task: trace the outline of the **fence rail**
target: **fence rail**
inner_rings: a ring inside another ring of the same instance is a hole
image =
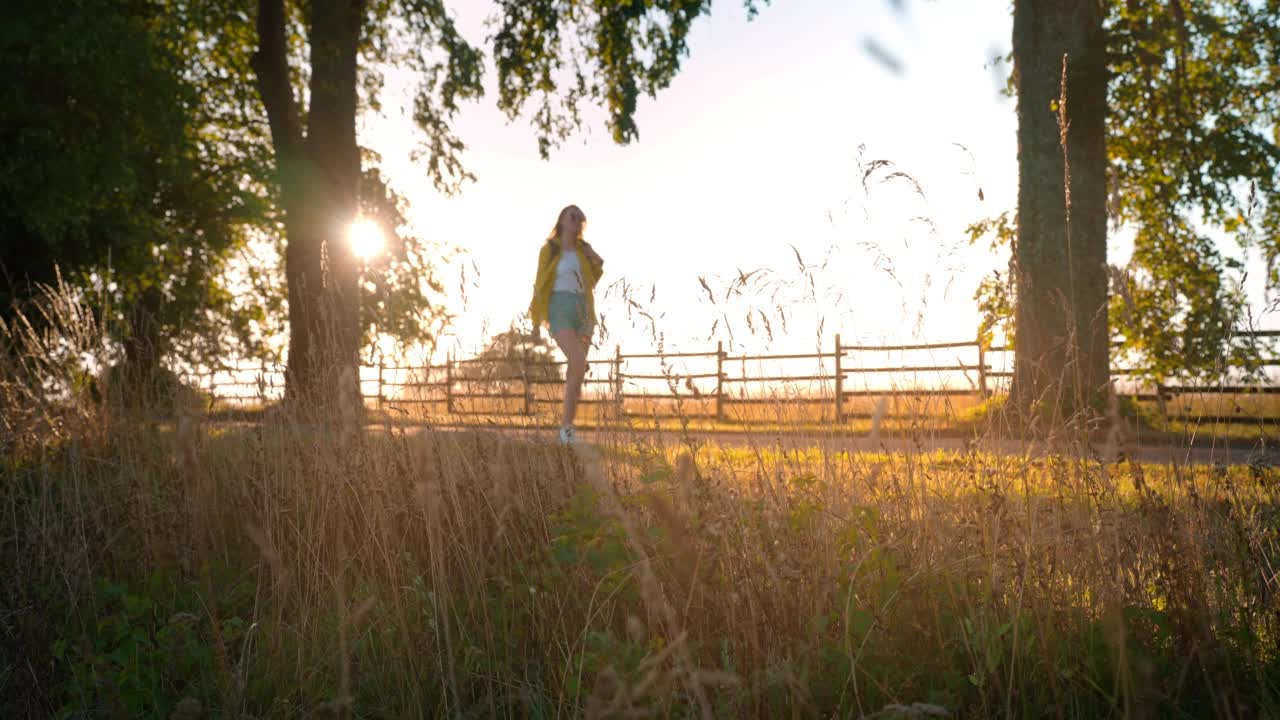
[[[604,392],[581,398],[582,405],[609,408],[615,418],[703,417],[744,424],[757,421],[746,417],[729,418],[731,409],[757,407],[771,403],[826,407],[835,423],[870,416],[867,412],[849,408],[849,402],[860,398],[989,397],[994,385],[1011,378],[1012,347],[982,345],[980,340],[892,345],[843,344],[837,334],[830,352],[728,355],[720,342],[714,351],[623,353],[619,347],[612,358],[590,360],[589,367],[605,367],[607,376],[586,378],[584,390],[603,386]],[[441,365],[372,365],[362,368],[362,395],[378,407],[443,405],[446,414],[532,417],[543,406],[559,403],[560,398],[538,397],[537,388],[564,384],[558,376],[564,362],[525,356],[521,357],[452,359]],[[1213,385],[1159,384],[1120,393],[1137,401],[1157,403],[1162,414],[1172,420],[1197,420],[1234,423],[1280,420],[1246,412],[1233,400],[1234,412],[1190,414],[1169,406],[1175,399],[1193,396],[1280,396],[1280,385],[1219,384]],[[223,367],[196,374],[209,380],[199,384],[214,400],[234,403],[277,398],[284,374],[263,364],[256,367]],[[972,349],[977,362],[948,364],[936,362],[860,365],[848,361],[868,353],[910,353]],[[818,384],[817,393],[764,396],[744,392],[751,383]],[[807,368],[791,373],[747,374],[747,363],[787,363],[816,360],[817,371]],[[894,373],[911,377],[909,386],[849,387],[853,379]],[[946,382],[936,387],[919,387],[921,373],[964,379],[966,386],[955,387]],[[673,371],[667,361],[700,361],[715,361],[714,370]],[[628,372],[628,363],[661,360],[664,372]],[[1280,331],[1240,332],[1241,337],[1280,338]],[[1111,370],[1116,377],[1142,375],[1142,370],[1119,368]],[[475,403],[517,401],[506,406],[475,409]],[[661,392],[646,392],[637,385],[665,383]],[[1262,359],[1262,367],[1280,366],[1279,357]],[[1005,363],[991,364],[992,356],[1005,356]],[[648,404],[638,411],[628,406],[637,401]],[[474,369],[494,368],[492,377]],[[728,372],[735,365],[742,367],[739,375]],[[736,395],[727,391],[729,385],[741,389]],[[676,413],[670,412],[672,402],[679,404]],[[553,367],[556,378],[546,376]]]

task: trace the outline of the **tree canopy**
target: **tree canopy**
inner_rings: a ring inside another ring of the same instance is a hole
[[[260,168],[228,126],[221,125],[206,97],[215,79],[192,60],[189,31],[155,2],[76,0],[69,6],[19,0],[4,7],[0,40],[0,68],[10,80],[0,92],[0,139],[7,151],[0,167],[0,231],[6,237],[0,255],[5,278],[0,290],[0,312],[7,314],[34,284],[51,284],[59,272],[83,289],[123,342],[124,357],[152,370],[160,356],[178,347],[193,348],[192,338],[230,330],[229,296],[216,280],[229,250],[238,242],[244,227],[267,211],[254,180]]]
[[[1108,20],[1111,73],[1108,142],[1114,186],[1110,197],[1113,222],[1134,231],[1134,257],[1118,276],[1113,313],[1127,347],[1140,353],[1157,374],[1170,375],[1183,368],[1211,371],[1222,357],[1248,360],[1252,349],[1232,336],[1247,321],[1246,298],[1233,277],[1243,268],[1231,255],[1229,242],[1265,253],[1269,266],[1277,250],[1280,210],[1280,63],[1280,2],[1157,3],[1150,0],[1129,0],[1113,4]],[[1271,269],[1270,286],[1280,279]]]

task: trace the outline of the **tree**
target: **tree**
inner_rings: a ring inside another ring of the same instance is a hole
[[[1175,375],[1206,376],[1219,374],[1223,359],[1246,367],[1257,357],[1257,348],[1235,336],[1247,313],[1245,296],[1231,276],[1243,267],[1224,252],[1231,240],[1243,249],[1259,249],[1270,259],[1278,248],[1280,137],[1280,65],[1280,2],[1185,3],[1130,0],[1111,3],[1107,25],[1111,73],[1108,141],[1116,190],[1111,197],[1115,222],[1135,230],[1133,260],[1118,273],[1112,316],[1124,339],[1124,349],[1136,354],[1158,379]],[[1280,278],[1272,271],[1267,282],[1274,287]]]
[[[607,125],[615,142],[625,145],[639,137],[634,115],[640,93],[652,96],[669,86],[687,52],[688,33],[697,17],[710,11],[710,0],[591,0],[585,3],[572,0],[498,0],[500,20],[493,41],[499,79],[499,107],[515,119],[530,99],[537,97],[538,107],[534,116],[540,152],[546,158],[552,148],[582,126],[581,106],[584,102],[604,106],[608,113]],[[743,0],[749,19],[758,13],[759,0]]]
[[[527,372],[530,380],[537,381],[559,381],[563,379],[552,347],[544,335],[536,336],[513,329],[494,336],[488,345],[474,360],[479,362],[469,362],[459,367],[456,379],[488,382],[518,378]]]
[[[1016,406],[1030,412],[1055,414],[1063,409],[1083,407],[1109,380],[1106,250],[1106,49],[1102,6],[1095,0],[1015,0],[1012,53],[1018,101],[1018,192],[1016,312],[1017,351],[1011,393]]]
[[[375,95],[379,84],[378,63],[392,58],[417,70],[423,81],[415,100],[415,122],[426,133],[427,166],[438,188],[451,192],[468,177],[459,160],[464,146],[448,127],[461,101],[481,95],[481,54],[458,34],[442,0],[310,0],[295,18],[285,0],[259,0],[256,22],[257,44],[251,63],[270,128],[285,236],[290,332],[286,393],[293,401],[324,407],[347,401],[358,406],[356,375],[360,332],[357,263],[343,235],[356,215],[362,169],[355,129],[362,91]],[[580,103],[602,103],[607,107],[614,140],[627,143],[638,135],[633,116],[640,92],[652,94],[667,86],[678,70],[692,21],[710,9],[707,0],[662,0],[644,3],[610,0],[581,3],[570,0],[499,0],[495,49],[501,108],[513,117],[520,115],[527,100],[536,95],[541,103],[533,119],[543,155],[581,125]],[[294,39],[305,45],[309,57],[303,67],[295,68]],[[306,94],[294,88],[297,79],[306,80]]]
[[[1110,219],[1113,227],[1132,230],[1135,250],[1126,267],[1111,267],[1110,325],[1122,340],[1121,351],[1157,381],[1174,376],[1185,378],[1219,376],[1224,364],[1249,368],[1258,355],[1258,346],[1239,337],[1235,330],[1249,315],[1236,274],[1243,267],[1226,253],[1232,239],[1244,250],[1259,250],[1268,261],[1268,286],[1280,284],[1273,260],[1280,248],[1280,203],[1276,203],[1280,149],[1280,69],[1273,61],[1280,53],[1280,2],[1165,3],[1152,0],[1117,0],[1106,3],[1108,81],[1106,122]],[[1004,324],[1018,278],[1016,251],[1011,274],[984,281],[977,298],[988,311],[984,324]],[[1006,215],[971,225],[971,238],[990,235],[994,244],[1016,245]]]
[[[60,273],[80,290],[114,334],[134,389],[147,389],[165,355],[208,332],[223,329],[227,296],[216,279],[230,248],[237,244],[243,226],[261,217],[266,207],[250,185],[256,173],[252,157],[235,138],[214,137],[210,77],[191,55],[187,33],[177,16],[145,0],[76,0],[71,7],[21,1],[5,5],[0,36],[0,69],[10,79],[0,93],[0,140],[8,152],[0,174],[0,265],[7,276],[0,297],[0,313],[9,316],[34,285],[53,283]]]
[[[256,75],[258,91],[268,116],[276,167],[276,179],[284,218],[290,335],[286,383],[287,398],[301,404],[319,404],[325,401],[359,404],[358,351],[359,342],[357,261],[343,237],[356,216],[361,165],[356,136],[357,88],[357,59],[368,9],[365,3],[316,0],[308,5],[306,19],[310,52],[308,107],[304,125],[295,95],[289,53],[289,23],[284,0],[260,0],[256,28],[259,45],[250,62]]]

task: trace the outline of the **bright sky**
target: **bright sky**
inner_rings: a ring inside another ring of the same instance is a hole
[[[971,296],[979,280],[1001,260],[983,244],[970,248],[964,232],[967,223],[1014,208],[1016,193],[1015,103],[1000,93],[1008,67],[991,63],[1008,52],[1012,20],[1007,2],[908,2],[902,14],[882,0],[776,0],[749,23],[739,1],[722,0],[694,26],[689,55],[671,88],[638,106],[639,141],[623,148],[612,143],[598,114],[585,132],[542,161],[528,120],[508,121],[494,106],[495,72],[486,72],[487,98],[464,108],[453,128],[468,145],[464,165],[479,178],[454,198],[441,197],[409,159],[410,121],[394,112],[367,120],[360,140],[382,154],[385,172],[412,203],[411,218],[422,236],[464,247],[478,271],[463,303],[454,280],[455,351],[466,354],[527,310],[538,251],[562,206],[575,202],[588,216],[587,237],[607,262],[597,300],[608,333],[597,346],[641,353],[654,346],[649,320],[628,312],[618,293],[603,297],[604,286],[623,280],[655,319],[669,349],[705,349],[718,339],[734,350],[812,350],[819,339],[826,350],[837,331],[845,340],[960,340],[974,336],[978,319]],[[452,4],[465,37],[483,46],[490,4],[469,0]],[[723,308],[724,288],[739,272],[764,268],[769,284]],[[748,307],[765,310],[775,335],[771,344],[759,322],[753,335],[744,319]],[[867,51],[870,39],[903,62],[897,75]],[[864,190],[860,166],[875,160],[893,161]],[[809,272],[817,302],[809,300],[795,251],[810,265],[827,265]],[[924,200],[902,179],[879,182],[895,169],[911,174],[923,189]],[[718,297],[714,306],[698,281],[704,275]],[[787,332],[781,332],[777,306],[787,311]],[[390,88],[405,80],[391,73]]]

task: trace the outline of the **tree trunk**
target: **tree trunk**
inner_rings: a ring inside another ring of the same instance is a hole
[[[357,211],[361,167],[356,132],[358,46],[365,13],[363,0],[312,0],[308,20],[311,72],[307,131],[304,137],[291,83],[286,46],[286,22],[282,0],[259,0],[258,47],[252,62],[270,124],[285,221],[290,340],[286,371],[286,400],[296,408],[330,414],[347,409],[356,414],[362,411],[358,377],[360,343],[358,265],[345,236]]]
[[[1011,393],[1014,406],[1030,417],[1058,420],[1095,402],[1109,385],[1109,334],[1107,318],[1105,117],[1107,80],[1102,6],[1098,0],[1015,0],[1013,36],[1014,72],[1018,90],[1018,152],[1019,174],[1017,245],[1016,359]]]

